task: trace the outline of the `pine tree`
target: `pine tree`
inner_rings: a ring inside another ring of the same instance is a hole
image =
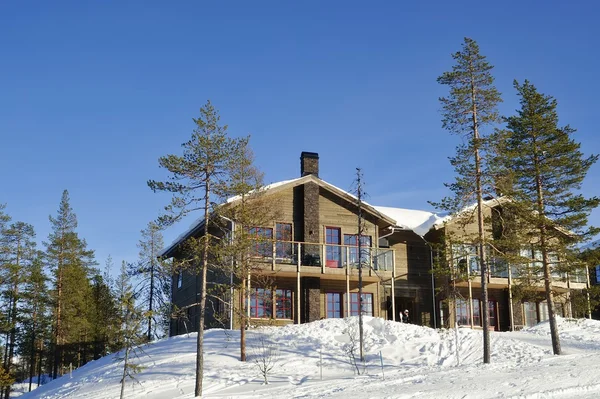
[[[118,344],[118,332],[120,328],[119,320],[118,299],[110,286],[111,282],[107,277],[97,274],[92,281],[92,306],[93,310],[90,321],[91,327],[90,333],[92,345],[92,353],[93,359],[97,359],[119,349]]]
[[[146,319],[147,315],[136,303],[137,294],[131,284],[126,264],[123,260],[120,274],[117,280],[117,292],[119,304],[120,332],[119,330],[121,352],[117,353],[116,360],[123,362],[123,370],[122,377],[120,381],[121,385],[120,398],[124,398],[126,379],[135,379],[135,374],[139,373],[142,369],[138,364],[134,363],[133,359],[138,356],[138,352],[142,349],[138,347],[145,341],[145,336],[141,331],[141,325]]]
[[[33,380],[33,376],[37,374],[38,378],[37,385],[39,385],[41,374],[43,358],[43,350],[44,344],[48,342],[51,322],[50,316],[48,311],[50,301],[47,284],[48,279],[43,270],[43,262],[40,254],[38,254],[26,272],[25,284],[23,289],[22,328],[19,340],[19,354],[23,359],[28,361],[29,391],[31,391]]]
[[[229,202],[216,210],[219,216],[225,217],[220,221],[229,221],[227,228],[231,229],[229,240],[220,240],[219,256],[221,272],[231,273],[233,287],[239,294],[239,304],[233,304],[234,298],[230,297],[229,307],[235,310],[235,315],[239,321],[240,327],[240,361],[246,361],[246,330],[248,326],[247,297],[248,278],[253,275],[257,286],[268,287],[272,284],[272,278],[261,273],[253,273],[263,269],[265,263],[257,262],[257,258],[252,256],[257,247],[266,246],[271,251],[272,244],[271,237],[262,237],[253,230],[257,227],[271,225],[276,218],[276,214],[270,201],[263,194],[263,175],[254,164],[254,157],[249,145],[248,139],[241,139],[228,165],[229,179],[223,189],[222,195],[226,198],[230,198]],[[216,296],[221,299],[227,296],[225,292],[221,292]]]
[[[149,187],[154,191],[166,191],[172,194],[171,203],[165,207],[166,214],[159,218],[159,226],[169,225],[194,211],[204,211],[204,235],[198,240],[188,240],[188,263],[191,267],[191,271],[196,275],[199,298],[197,305],[199,315],[198,320],[198,330],[195,397],[202,395],[203,362],[203,344],[205,316],[208,261],[212,238],[210,233],[212,222],[210,218],[211,204],[213,197],[217,196],[226,176],[227,166],[238,140],[227,136],[227,125],[220,125],[220,118],[218,113],[209,101],[200,110],[200,117],[194,120],[196,127],[190,140],[183,144],[183,156],[172,154],[159,158],[159,165],[169,171],[171,175],[168,181],[148,181]]]
[[[76,231],[77,223],[77,218],[70,205],[68,191],[64,189],[57,217],[50,216],[52,230],[46,243],[46,262],[54,276],[54,287],[52,291],[53,308],[53,354],[52,377],[56,378],[68,361],[80,364],[82,352],[86,350],[81,345],[89,328],[88,322],[89,308],[86,298],[90,297],[91,289],[89,279],[90,268],[95,264],[93,251],[88,250],[85,240],[80,239]]]
[[[7,225],[10,221],[11,219],[9,215],[5,213],[6,204],[0,204],[0,236],[1,238],[4,234],[5,229]],[[7,249],[5,245],[1,240],[0,243],[0,262],[3,262],[7,251]]]
[[[510,177],[502,189],[511,199],[510,208],[525,227],[522,230],[536,251],[540,251],[553,349],[554,354],[561,354],[552,284],[552,273],[561,264],[556,264],[555,255],[561,256],[563,265],[568,264],[571,245],[598,232],[595,228],[586,227],[588,215],[600,202],[597,197],[585,198],[579,191],[588,170],[598,159],[597,155],[585,157],[580,150],[580,144],[571,139],[575,130],[568,125],[562,127],[558,126],[557,101],[550,96],[539,93],[533,84],[526,80],[522,85],[515,81],[514,85],[519,94],[521,107],[514,116],[507,118],[507,129],[501,137],[499,153],[506,167],[505,174]]]
[[[150,341],[155,337],[159,338],[164,335],[156,329],[158,324],[161,331],[164,324],[161,319],[164,319],[163,313],[169,310],[169,303],[171,291],[171,283],[170,264],[165,260],[159,259],[159,254],[164,245],[162,234],[158,225],[151,221],[146,228],[141,231],[142,237],[138,244],[139,251],[139,259],[137,263],[130,265],[130,274],[137,277],[140,281],[140,300],[144,302],[148,311],[147,340]]]
[[[456,156],[450,159],[457,175],[454,183],[447,185],[453,193],[453,197],[447,197],[438,205],[441,209],[455,213],[474,203],[476,204],[476,218],[478,226],[478,234],[474,243],[478,248],[481,275],[483,322],[483,363],[490,363],[489,313],[487,284],[488,270],[485,247],[486,240],[484,227],[483,200],[486,191],[492,184],[485,172],[486,168],[485,158],[487,142],[487,138],[482,130],[485,126],[498,122],[497,106],[501,99],[500,94],[494,86],[494,79],[491,73],[493,66],[488,63],[485,56],[481,55],[477,43],[469,38],[464,38],[463,49],[452,56],[456,63],[450,72],[443,73],[438,79],[439,84],[449,85],[450,95],[439,99],[442,105],[442,123],[444,128],[464,138],[465,143],[458,146]]]
[[[6,205],[0,203],[0,267],[3,271],[8,269],[10,247],[9,245],[9,241],[6,235],[7,231],[8,224],[11,219],[9,215],[4,212]],[[0,331],[4,331],[7,329],[6,324],[6,312],[2,312],[0,315]],[[5,273],[0,273],[0,286],[3,286],[5,283]]]
[[[4,266],[1,271],[3,284],[2,296],[3,300],[6,305],[6,320],[7,324],[6,339],[3,367],[9,374],[13,373],[12,366],[13,368],[12,360],[14,356],[16,347],[17,328],[21,319],[19,312],[20,303],[22,299],[22,290],[25,279],[25,271],[32,263],[36,253],[35,248],[35,234],[32,226],[26,223],[21,222],[17,222],[4,229],[3,240],[7,249]],[[6,387],[3,393],[4,398],[10,397],[10,387]]]

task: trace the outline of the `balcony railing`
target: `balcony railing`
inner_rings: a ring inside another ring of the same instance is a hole
[[[544,275],[541,262],[533,262],[526,264],[510,264],[511,276],[514,279],[543,279]],[[553,280],[559,282],[566,282],[568,280],[573,283],[587,283],[587,277],[584,269],[579,269],[567,273],[552,267],[551,275]],[[479,268],[477,256],[466,256],[459,259],[459,262],[456,262],[459,269],[463,274],[472,277],[481,276]],[[490,278],[508,278],[508,274],[509,264],[504,260],[500,258],[491,258],[488,262]]]
[[[286,241],[265,241],[255,242],[251,249],[252,255],[266,262],[271,262],[275,264],[283,264],[303,266],[320,267],[326,269],[341,269],[345,268],[358,269],[359,265],[359,255],[363,268],[378,271],[392,271],[394,267],[394,250],[386,248],[361,247],[359,252],[358,246]]]

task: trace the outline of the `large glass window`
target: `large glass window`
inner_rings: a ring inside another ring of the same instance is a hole
[[[525,321],[525,325],[529,327],[533,326],[538,323],[537,316],[537,307],[535,302],[524,302],[523,305]]]
[[[491,327],[497,328],[497,305],[496,301],[488,301],[489,317],[489,323]]]
[[[458,325],[470,326],[471,323],[470,318],[470,314],[468,301],[464,299],[456,299],[456,321]]]
[[[373,316],[373,293],[363,293],[362,298],[363,298],[362,309],[362,315]],[[359,299],[359,293],[350,293],[350,316],[358,316],[358,310],[360,306]]]
[[[275,318],[280,319],[292,319],[292,291],[287,289],[275,289],[275,302],[273,302],[273,291],[262,288],[255,288],[251,290],[250,299],[250,317],[257,318],[271,318],[274,310],[275,310]],[[273,307],[275,303],[275,309]]]
[[[276,254],[277,258],[281,259],[292,260],[294,257],[293,251],[292,234],[292,225],[288,223],[276,223],[275,236],[276,234]]]
[[[548,305],[546,301],[539,303],[539,322],[544,321],[549,319],[549,316]]]
[[[471,244],[452,244],[452,251],[454,264],[459,274],[480,275],[479,259],[476,246]]]
[[[292,291],[285,289],[276,289],[276,319],[292,319]]]
[[[254,243],[251,249],[251,255],[253,256],[272,257],[272,245],[271,241],[273,237],[273,228],[256,227],[252,227],[248,231],[251,237],[255,239]]]
[[[326,295],[326,300],[327,318],[342,318],[342,294],[338,292],[327,292]]]
[[[344,259],[347,253],[348,259],[344,263],[354,266],[358,266],[359,257],[358,246],[358,235],[344,234],[344,245],[353,246],[349,248],[344,248]],[[361,251],[363,266],[370,263],[370,258],[371,236],[366,236],[364,235],[360,237]]]
[[[473,325],[476,326],[482,326],[481,313],[480,304],[480,300],[478,299],[473,299]]]
[[[471,321],[469,303],[468,299],[457,299],[456,303],[457,323],[460,325],[471,326]],[[473,298],[472,302],[473,304],[473,326],[482,326],[482,316],[481,301],[477,298]],[[497,302],[489,300],[488,303],[490,322],[490,326],[496,327],[497,323]]]
[[[332,227],[325,227],[325,234],[326,244],[332,244],[330,245],[326,245],[326,266],[336,268],[341,267],[341,246],[340,248],[341,233],[340,228]]]
[[[270,318],[272,315],[272,294],[270,290],[261,288],[256,288],[251,291],[250,300],[250,317],[257,318]]]

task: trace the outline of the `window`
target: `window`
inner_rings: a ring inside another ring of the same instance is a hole
[[[326,245],[326,266],[329,267],[337,268],[341,267],[341,250],[340,243],[341,235],[340,228],[330,227],[326,227],[325,232],[326,244],[332,244],[330,245]]]
[[[348,248],[344,248],[344,259],[348,255],[348,259],[343,263],[358,266],[359,255],[358,250],[358,235],[344,234],[344,245],[348,245],[353,247]],[[361,236],[360,242],[361,246],[361,254],[363,265],[370,263],[370,258],[371,236]]]
[[[549,316],[548,305],[546,301],[539,303],[539,322],[544,321],[549,319]]]
[[[273,237],[273,228],[253,227],[249,229],[249,235],[255,239],[255,242],[252,246],[251,251],[251,255],[253,256],[272,257],[272,246],[271,241]]]
[[[327,318],[342,318],[342,294],[338,292],[330,292],[326,294],[326,302]]]
[[[255,288],[251,290],[250,301],[250,317],[255,318],[271,318],[273,315],[273,309],[275,312],[275,318],[280,319],[292,319],[292,291],[287,289],[275,289],[275,302],[273,300],[273,291],[262,288]],[[275,308],[275,309],[272,308],[275,303]]]
[[[363,298],[362,309],[362,314],[364,315],[373,316],[373,294],[369,293],[363,293],[362,298]],[[350,316],[356,316],[359,314],[358,311],[360,305],[359,302],[359,293],[350,293]]]
[[[180,270],[177,274],[177,287],[179,290],[182,286],[183,276],[183,272],[181,271]]]
[[[452,252],[455,268],[456,266],[458,274],[480,275],[479,260],[477,253],[477,249],[475,245],[469,244],[452,244]]]
[[[524,302],[523,305],[524,311],[525,325],[529,327],[533,326],[538,323],[537,322],[537,310],[536,303],[534,302]]]
[[[288,223],[276,223],[275,233],[276,243],[276,257],[280,259],[284,259],[293,260],[294,256],[293,252],[292,235],[292,225]]]
[[[553,252],[549,252],[551,253],[548,253],[548,261],[551,271],[551,276],[556,279],[560,279],[561,278],[563,273],[561,273],[560,268],[559,258],[557,253]]]
[[[469,308],[468,301],[463,299],[456,299],[456,323],[459,325],[467,325],[471,325]]]
[[[468,299],[456,299],[456,314],[457,312],[456,320],[459,325],[471,326],[471,319]],[[482,326],[482,312],[480,299],[474,298],[472,299],[473,313],[473,326]],[[490,300],[488,303],[490,322],[490,326],[495,327],[497,322],[496,302]]]
[[[250,300],[251,303],[250,308],[250,317],[257,318],[270,318],[272,315],[272,295],[270,290],[261,288],[256,288],[251,291]]]
[[[292,319],[292,294],[291,290],[283,289],[276,289],[276,319]]]
[[[478,299],[473,299],[473,326],[482,326],[481,313],[480,304],[480,300]]]
[[[497,329],[497,315],[496,308],[497,310],[497,305],[496,301],[490,301],[492,300],[488,301],[489,315],[489,325],[494,328]]]

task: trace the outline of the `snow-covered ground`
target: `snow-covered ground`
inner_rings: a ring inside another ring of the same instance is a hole
[[[239,333],[222,330],[207,330],[206,335],[204,397],[347,398],[349,394],[354,398],[380,397],[397,398],[600,398],[600,322],[591,320],[573,320],[559,319],[563,356],[552,356],[548,323],[518,332],[491,333],[492,363],[482,364],[482,332],[468,329],[437,330],[365,317],[366,372],[357,375],[346,352],[351,335],[355,334],[358,319],[354,317],[346,320],[332,319],[284,327],[268,327],[249,331],[248,350],[251,359],[245,363],[239,362]],[[190,334],[160,341],[146,346],[137,362],[145,367],[134,382],[127,382],[126,397],[152,399],[193,398],[196,334]],[[73,372],[72,378],[65,376],[19,398],[67,398],[105,399],[118,397],[122,365],[114,360],[114,356],[107,356]],[[252,360],[261,341],[277,348],[276,364],[269,377],[270,385],[264,385],[256,365]],[[322,355],[322,378],[320,363]]]

